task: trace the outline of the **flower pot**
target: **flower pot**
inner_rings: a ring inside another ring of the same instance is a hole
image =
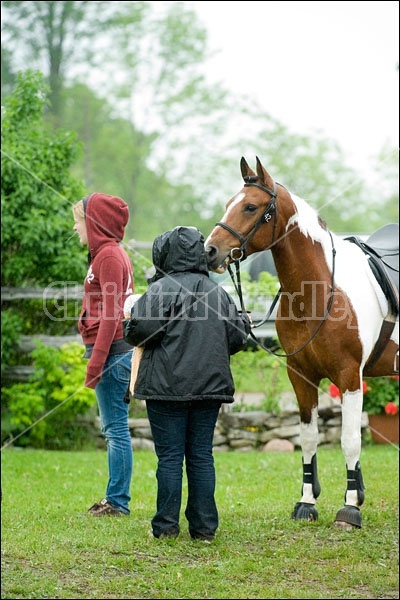
[[[377,443],[381,444],[394,443],[399,443],[399,414],[394,415],[382,414],[378,414],[376,415],[368,415],[370,432],[373,440]]]

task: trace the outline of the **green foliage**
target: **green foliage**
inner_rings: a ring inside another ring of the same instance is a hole
[[[264,394],[264,398],[256,407],[262,410],[279,414],[280,410],[279,405],[282,394],[293,390],[287,374],[285,361],[262,350],[257,349],[253,351],[249,350],[237,353],[231,357],[231,367],[236,390],[242,392],[259,392]],[[242,270],[241,275],[242,289],[246,310],[250,311],[254,322],[266,316],[267,306],[266,301],[275,297],[279,287],[279,283],[277,277],[265,271],[260,273],[258,279],[252,281],[248,272]],[[225,283],[224,287],[235,297],[236,293],[232,284]],[[233,410],[242,410],[246,407],[235,404]],[[255,408],[249,405],[249,411]]]
[[[203,202],[195,185],[184,184],[181,178],[175,178],[173,182],[169,182],[169,173],[164,171],[159,163],[153,171],[147,166],[158,138],[162,139],[159,133],[148,135],[140,131],[130,122],[122,118],[110,118],[113,108],[107,100],[97,97],[95,93],[86,86],[76,84],[64,90],[65,106],[63,114],[63,123],[68,128],[73,128],[85,145],[85,153],[74,166],[73,171],[76,176],[84,180],[90,189],[103,190],[121,196],[128,203],[130,210],[130,219],[126,231],[125,240],[131,239],[151,241],[159,234],[178,225],[195,225],[206,234],[209,230],[211,223],[200,216],[203,208]]]
[[[236,390],[242,392],[260,392],[264,395],[264,399],[257,405],[257,409],[279,414],[280,410],[279,402],[283,393],[293,391],[290,381],[287,374],[285,363],[280,359],[261,350],[251,351],[239,352],[231,357],[231,367]],[[234,403],[233,410],[243,410],[243,406]],[[250,405],[249,410],[255,410]]]
[[[18,73],[16,86],[12,94],[5,99],[2,123],[2,169],[1,192],[2,227],[1,249],[2,285],[12,287],[43,286],[58,284],[82,284],[86,268],[86,252],[76,241],[70,241],[73,234],[73,218],[71,206],[86,193],[81,183],[70,176],[69,171],[78,154],[79,145],[73,134],[66,131],[51,131],[44,125],[44,112],[47,105],[47,88],[40,73],[28,71]],[[60,312],[53,303],[45,307],[43,301],[13,302],[2,304],[2,321],[4,326],[2,334],[2,368],[7,364],[13,364],[16,359],[16,347],[21,333],[58,333],[71,332],[72,320],[63,318],[59,320]],[[63,324],[55,331],[55,322]]]
[[[82,357],[82,346],[76,343],[66,344],[59,349],[48,347],[39,342],[32,354],[35,370],[28,383],[17,383],[9,387],[2,388],[2,393],[6,418],[2,425],[2,439],[10,440],[15,439],[14,444],[20,446],[29,446],[37,448],[58,449],[77,449],[95,444],[89,425],[81,418],[93,412],[95,405],[94,391],[83,386],[86,365]]]
[[[265,298],[269,299],[274,298],[278,291],[279,287],[279,282],[277,277],[266,271],[261,271],[257,280],[251,281],[250,276],[247,272],[243,272],[241,277],[242,281],[243,294],[246,296],[246,308],[252,312],[259,313],[265,312]]]
[[[54,298],[52,294],[56,294],[55,288],[51,288],[48,298],[46,295],[46,290],[44,290],[42,299],[16,299],[4,304],[2,314],[4,316],[11,312],[11,314],[17,313],[23,324],[23,333],[26,335],[45,334],[50,335],[72,335],[77,333],[77,322],[81,306],[81,299],[69,300],[65,298]],[[62,290],[66,289],[68,294],[68,288],[61,288]]]
[[[3,372],[7,364],[11,365],[16,353],[16,347],[21,334],[23,330],[23,322],[21,316],[15,311],[11,309],[7,311],[2,311],[1,318],[2,337],[1,346],[1,372]]]
[[[278,278],[267,271],[261,271],[258,276],[258,280],[252,280],[248,271],[241,269],[241,283],[242,293],[246,309],[257,314],[263,313],[265,317],[266,300],[272,300],[275,296],[279,288],[279,282]],[[213,274],[213,279],[225,288],[234,298],[238,300],[237,292],[231,280],[225,273],[222,277]]]
[[[134,251],[126,247],[127,252],[130,257],[133,268],[134,284],[134,294],[142,293],[146,290],[148,286],[147,281],[151,271],[152,267],[152,261],[138,251]]]
[[[158,234],[178,224],[194,224],[207,235],[216,221],[220,219],[223,205],[238,190],[239,158],[250,148],[253,156],[258,155],[271,175],[316,208],[332,230],[338,232],[370,232],[387,222],[398,220],[398,153],[396,148],[385,148],[375,164],[380,183],[378,203],[371,202],[371,192],[355,172],[347,167],[343,153],[335,142],[317,135],[311,137],[295,134],[248,98],[235,98],[217,84],[207,87],[203,67],[208,57],[207,32],[190,6],[182,2],[151,3],[143,2],[3,2],[3,43],[4,85],[7,92],[20,63],[42,69],[52,91],[47,116],[56,124],[75,131],[86,149],[74,166],[74,172],[90,188],[120,195],[128,202],[132,216],[128,229],[129,236],[142,240],[152,240]]]
[[[1,188],[2,234],[1,244],[2,256],[2,286],[46,285],[50,282],[67,280],[82,281],[85,273],[85,254],[79,244],[70,241],[73,234],[73,219],[71,206],[86,193],[81,183],[70,176],[69,171],[78,154],[79,145],[73,133],[61,130],[53,132],[46,128],[43,121],[48,89],[44,84],[42,74],[29,71],[18,73],[16,88],[12,95],[6,98],[3,111],[2,130],[2,175]]]
[[[399,380],[397,375],[392,377],[387,377],[367,378],[367,390],[363,398],[363,410],[372,415],[385,413],[385,409],[388,403],[393,403],[397,408],[398,413],[399,401]]]

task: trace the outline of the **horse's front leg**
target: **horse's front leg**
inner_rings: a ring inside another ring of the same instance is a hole
[[[334,524],[339,527],[347,529],[361,528],[362,519],[361,515],[360,508],[364,500],[364,485],[362,475],[360,462],[361,444],[361,423],[363,399],[362,388],[353,392],[345,391],[342,397],[342,429],[341,444],[346,463],[347,475],[347,488],[345,494],[345,505],[337,512]]]
[[[321,490],[318,478],[317,465],[318,427],[318,385],[314,384],[305,377],[301,376],[294,368],[288,368],[288,373],[295,391],[299,407],[300,415],[300,443],[302,451],[303,481],[302,479],[302,496],[299,502],[297,502],[292,513],[292,518],[299,520],[301,519],[311,521],[317,520],[318,514],[315,504]]]

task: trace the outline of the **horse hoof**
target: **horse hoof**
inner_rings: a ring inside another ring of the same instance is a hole
[[[335,521],[334,524],[334,526],[345,531],[350,531],[356,528],[355,527],[355,526],[351,524],[341,521]]]
[[[346,505],[338,511],[334,523],[334,525],[343,529],[347,530],[351,530],[355,528],[362,528],[362,518],[361,513],[359,508],[350,505]]]
[[[291,516],[294,519],[299,520],[316,521],[318,518],[318,513],[316,509],[314,504],[305,503],[301,502],[297,502]]]

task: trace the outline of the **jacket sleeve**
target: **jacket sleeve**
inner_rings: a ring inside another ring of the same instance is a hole
[[[139,299],[133,306],[131,312],[131,317],[123,321],[124,340],[134,346],[143,346],[147,348],[159,345],[164,336],[168,318],[165,316],[168,308],[168,300],[163,293],[161,283],[154,283],[149,288]]]
[[[227,319],[228,340],[229,348],[229,354],[232,355],[247,348],[247,338],[250,331],[251,325],[249,317],[246,313],[242,313],[238,311],[232,297],[231,299],[228,294],[228,309],[229,319]]]

